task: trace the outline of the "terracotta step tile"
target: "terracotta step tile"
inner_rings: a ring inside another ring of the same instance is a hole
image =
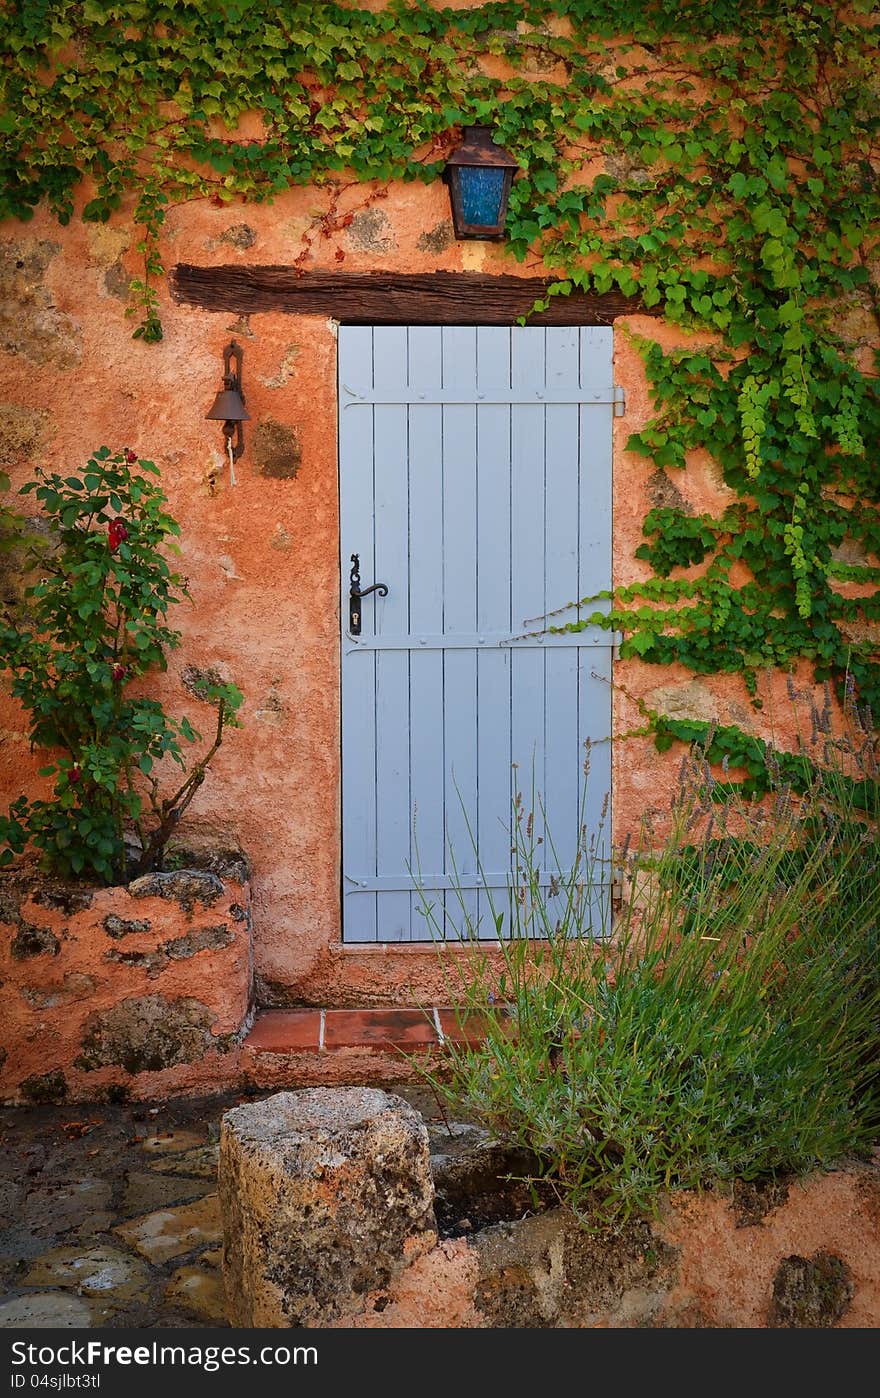
[[[426,1011],[415,1007],[373,1007],[361,1009],[279,1009],[260,1012],[245,1042],[254,1053],[291,1054],[352,1048],[364,1048],[378,1051],[411,1050],[438,1046],[433,1010]],[[459,1020],[453,1008],[441,1008],[437,1012],[444,1037],[455,1043],[476,1045],[486,1036],[486,1015],[472,1013]],[[321,1019],[323,1013],[324,1020],[323,1042],[321,1038]]]
[[[289,1053],[317,1051],[319,1047],[321,1010],[306,1007],[305,1009],[273,1010],[260,1013],[244,1043],[257,1053]]]
[[[346,1047],[367,1047],[380,1050],[406,1049],[410,1050],[437,1045],[438,1041],[431,1014],[419,1009],[373,1008],[360,1010],[326,1010],[324,1045],[327,1050]]]
[[[444,1038],[455,1044],[466,1046],[478,1046],[486,1037],[488,1022],[487,1015],[479,1012],[459,1013],[450,1008],[441,1008],[437,1011]],[[501,1024],[511,1036],[514,1032],[513,1022],[505,1018]]]

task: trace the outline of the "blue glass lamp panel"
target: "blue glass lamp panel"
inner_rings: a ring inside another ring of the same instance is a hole
[[[500,168],[470,167],[460,167],[460,185],[463,220],[468,224],[487,226],[496,225],[499,221],[506,171]]]

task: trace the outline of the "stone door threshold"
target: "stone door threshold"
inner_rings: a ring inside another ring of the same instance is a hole
[[[259,1013],[243,1045],[255,1055],[282,1055],[320,1053],[343,1049],[363,1049],[376,1052],[417,1051],[441,1047],[448,1040],[461,1044],[480,1043],[485,1035],[485,1022],[473,1015],[466,1023],[460,1022],[454,1010],[444,1007],[375,1007],[362,1009],[331,1009],[309,1008],[265,1010]]]

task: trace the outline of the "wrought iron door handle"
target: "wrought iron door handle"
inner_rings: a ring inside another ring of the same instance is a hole
[[[349,630],[351,635],[361,635],[361,616],[360,599],[375,591],[381,596],[388,596],[389,587],[383,583],[375,583],[366,588],[360,587],[359,554],[351,554],[350,592],[349,603],[350,612],[349,619]]]

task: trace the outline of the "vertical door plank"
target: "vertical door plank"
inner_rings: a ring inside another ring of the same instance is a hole
[[[581,649],[579,663],[580,744],[589,743],[589,768],[582,802],[586,827],[593,842],[596,865],[605,875],[605,885],[596,896],[593,913],[597,935],[610,929],[611,779],[611,645]],[[580,500],[580,596],[592,596],[611,585],[612,569],[612,406],[587,404],[580,407],[581,471]],[[608,382],[613,348],[613,333],[610,327],[583,327],[580,331],[582,385],[586,387]],[[609,604],[600,600],[593,609],[605,611]]]
[[[508,404],[479,403],[479,395],[511,388],[510,328],[481,327],[477,331],[477,633],[510,635],[511,616],[510,489],[511,412]],[[511,787],[510,677],[511,653],[509,647],[494,647],[476,652],[479,711],[478,798],[476,825],[481,868],[488,873],[506,872],[510,863]],[[506,883],[479,892],[477,906],[480,938],[497,938],[494,914],[505,912],[502,936],[507,929],[509,914]]]
[[[580,409],[581,471],[581,521],[580,576],[581,596],[592,596],[611,586],[612,496],[612,406],[605,404],[584,404]],[[610,327],[583,327],[580,331],[582,384],[584,388],[608,386],[612,357],[612,331]],[[596,603],[596,610],[607,610],[608,602]]]
[[[413,939],[419,940],[442,934],[444,921],[443,892],[430,892],[432,876],[442,875],[445,869],[443,672],[443,653],[440,649],[421,650],[418,638],[439,635],[443,625],[443,486],[442,409],[438,403],[410,404],[409,413],[410,483],[409,510],[410,564],[410,629],[413,646],[410,657],[410,727],[412,819],[411,868],[418,887],[411,895]],[[441,331],[439,327],[409,327],[409,384],[412,391],[425,393],[427,400],[441,385]],[[432,908],[431,918],[426,918],[424,903]]]
[[[465,403],[443,405],[443,436],[444,634],[449,638],[476,631],[477,556],[476,519],[476,408],[473,402],[476,373],[476,328],[442,328],[443,388],[461,391]],[[444,654],[445,811],[448,873],[474,874],[477,867],[476,853],[478,714],[476,656],[472,649],[450,648]],[[477,917],[476,890],[446,893],[447,935],[471,936]]]
[[[513,636],[541,628],[545,611],[545,407],[513,404],[511,415],[511,620]],[[533,818],[536,839],[543,838],[539,804],[545,790],[544,749],[545,680],[543,647],[537,642],[528,648],[514,648],[511,657],[511,761],[515,765],[514,782]],[[511,330],[512,387],[527,390],[545,387],[546,330],[528,326]]]
[[[409,632],[409,468],[408,417],[405,403],[375,405],[374,453],[375,457],[375,553],[371,575],[364,578],[364,586],[380,580],[390,588],[387,598],[374,593],[364,602],[365,619],[372,611],[374,622],[364,630],[398,637]],[[404,649],[377,650],[376,656],[376,747],[377,873],[381,876],[406,876],[410,855],[409,653]],[[391,394],[406,389],[408,358],[406,327],[375,327],[373,373],[375,390]],[[408,891],[387,890],[378,893],[378,937],[381,942],[408,941],[411,936],[411,899]]]
[[[572,869],[576,853],[579,818],[580,766],[578,696],[578,649],[570,647],[546,650],[545,789],[547,868],[557,873]],[[554,611],[579,600],[579,484],[581,469],[579,453],[579,406],[559,403],[547,406],[546,439],[547,464],[546,477],[545,534],[546,572],[545,594],[548,609]],[[580,376],[580,348],[577,328],[547,328],[547,387],[578,391]],[[564,914],[564,899],[558,898],[549,911],[554,922]],[[564,621],[578,614],[566,613]]]
[[[350,554],[357,551],[369,567],[374,555],[373,406],[347,404],[345,389],[366,393],[372,388],[372,330],[368,327],[340,328],[338,347],[339,354],[340,416],[339,432],[340,474],[341,609],[343,644],[342,667],[343,911],[343,936],[350,941],[373,942],[377,940],[377,893],[359,890],[351,880],[376,875],[376,671],[374,651],[352,652],[347,641]]]
[[[579,703],[583,741],[587,748],[588,771],[585,778],[586,788],[583,797],[584,823],[593,857],[594,885],[604,881],[601,904],[607,931],[609,912],[609,889],[611,842],[611,702],[611,646],[606,646],[583,647],[579,652]],[[594,935],[600,935],[601,930],[597,925]],[[601,910],[596,906],[594,916]]]

